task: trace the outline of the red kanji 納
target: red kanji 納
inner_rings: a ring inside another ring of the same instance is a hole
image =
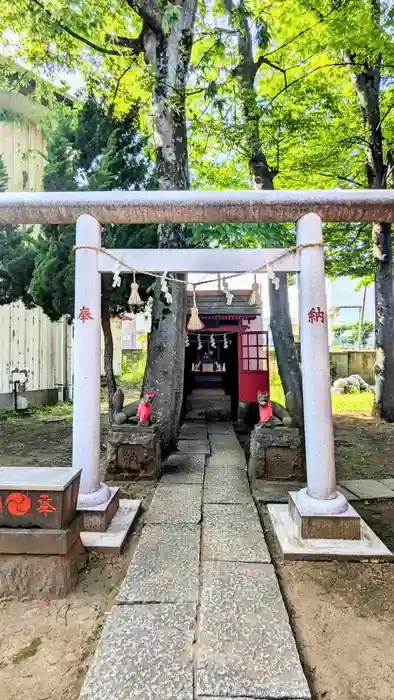
[[[51,499],[50,494],[44,493],[39,496],[38,503],[37,512],[42,513],[46,516],[51,512],[56,512],[56,507],[51,503]]]
[[[311,309],[308,314],[308,321],[313,324],[315,322],[320,322],[324,323],[324,311],[321,310],[319,306],[315,307],[317,308],[311,308]]]
[[[93,317],[88,307],[82,306],[80,309],[78,317],[79,320],[82,320],[83,323],[88,320],[93,320]]]

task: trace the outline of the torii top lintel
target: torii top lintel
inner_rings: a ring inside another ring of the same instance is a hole
[[[0,222],[10,224],[74,223],[80,215],[89,214],[102,223],[148,223],[243,222],[273,221],[292,222],[311,212],[320,216],[323,221],[394,222],[394,190],[357,190],[248,191],[161,191],[127,192],[120,191],[96,192],[0,193]]]

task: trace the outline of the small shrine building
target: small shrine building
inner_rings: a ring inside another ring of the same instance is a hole
[[[250,290],[232,290],[232,304],[228,305],[225,293],[220,290],[196,290],[196,299],[199,317],[205,327],[198,331],[187,330],[185,361],[185,412],[191,411],[203,413],[204,406],[217,411],[218,417],[236,420],[252,404],[257,404],[257,394],[259,390],[269,392],[269,358],[268,333],[263,327],[262,306],[250,305]],[[188,307],[190,311],[193,301],[193,293],[188,293]],[[190,318],[188,314],[187,324]]]

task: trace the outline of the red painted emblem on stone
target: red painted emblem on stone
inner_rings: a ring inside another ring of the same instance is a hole
[[[30,511],[31,505],[31,501],[28,495],[23,493],[17,492],[13,492],[7,497],[6,501],[6,505],[10,514],[14,516],[22,516],[26,514]]]
[[[308,321],[313,324],[313,323],[318,322],[324,323],[325,317],[324,311],[321,310],[319,306],[315,307],[317,308],[311,308],[311,309],[308,314]]]
[[[51,499],[50,494],[44,493],[39,496],[38,503],[37,512],[42,513],[46,516],[51,512],[56,512],[56,507],[51,503]]]
[[[80,320],[84,323],[89,320],[93,320],[93,317],[88,307],[82,306],[79,311],[78,320]]]

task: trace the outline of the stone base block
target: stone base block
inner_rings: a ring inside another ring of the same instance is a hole
[[[250,480],[254,484],[256,479],[289,480],[303,481],[305,477],[305,464],[303,442],[302,437],[298,429],[279,426],[275,427],[266,427],[258,424],[251,433],[250,444],[250,455],[248,468]]]
[[[309,560],[326,561],[334,560],[363,561],[371,561],[375,560],[386,561],[394,561],[394,556],[361,518],[360,521],[360,540],[322,539],[303,539],[298,535],[297,527],[290,514],[288,506],[284,504],[269,504],[267,507],[277,541],[284,559],[291,560]]]
[[[1,467],[0,472],[0,527],[19,528],[38,528],[60,530],[68,527],[75,516],[80,480],[81,470],[76,471],[71,468],[26,466],[28,467]]]
[[[288,499],[289,512],[295,524],[298,536],[303,539],[356,540],[360,540],[361,534],[360,524],[361,518],[352,506],[348,505],[348,509],[344,513],[328,515],[312,514],[305,510],[299,498],[299,492],[289,492],[289,501]]]
[[[64,555],[66,555],[77,540],[80,539],[80,534],[82,529],[83,517],[79,514],[67,528],[60,530],[49,529],[15,528],[0,528],[0,554]]]
[[[72,591],[75,586],[79,572],[86,563],[87,553],[81,542],[79,537],[66,555],[7,554],[0,554],[0,596],[15,599],[62,598]]]
[[[97,551],[105,554],[116,555],[120,554],[135,519],[139,511],[141,504],[141,500],[121,499],[119,502],[119,508],[116,513],[106,532],[95,532],[93,531],[81,533],[81,539],[85,549]]]
[[[105,532],[108,528],[119,507],[119,499],[118,488],[114,487],[109,487],[111,494],[110,499],[96,506],[91,506],[87,508],[82,508],[78,510],[83,515],[83,531]]]
[[[108,435],[107,448],[106,479],[117,480],[158,479],[160,475],[161,461],[160,441],[156,426],[141,426],[129,424],[118,426],[113,426]]]

